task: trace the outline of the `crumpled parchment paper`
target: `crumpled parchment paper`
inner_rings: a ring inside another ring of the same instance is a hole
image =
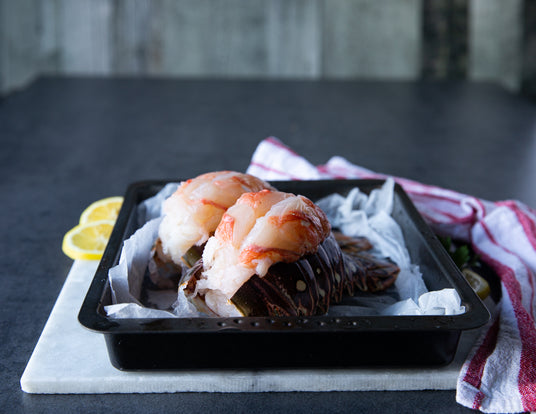
[[[333,304],[328,314],[341,316],[374,315],[452,315],[466,312],[455,289],[446,289],[428,292],[417,264],[412,263],[400,227],[392,217],[394,190],[394,180],[388,179],[380,189],[375,189],[368,195],[355,188],[346,197],[336,194],[315,201],[324,211],[333,227],[339,228],[346,235],[367,237],[374,246],[372,253],[382,257],[390,257],[400,268],[400,273],[393,287],[379,294],[358,292],[355,296],[346,298],[339,304]],[[110,318],[152,318],[205,316],[196,311],[194,307],[185,300],[176,290],[146,290],[142,292],[151,249],[158,236],[158,229],[161,219],[161,203],[176,190],[178,183],[169,183],[156,195],[146,200],[138,206],[138,223],[140,227],[129,239],[125,240],[118,265],[110,269],[109,276],[112,293],[113,304],[104,308]],[[145,304],[140,300],[143,295]]]

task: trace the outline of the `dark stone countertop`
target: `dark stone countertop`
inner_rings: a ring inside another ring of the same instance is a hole
[[[493,85],[456,82],[439,83],[307,81],[161,80],[73,78],[41,78],[29,87],[0,100],[0,172],[2,241],[2,268],[0,298],[2,304],[0,358],[3,373],[0,388],[0,412],[131,412],[286,412],[471,412],[455,403],[455,391],[225,394],[69,395],[32,395],[21,392],[20,378],[72,263],[60,250],[63,234],[76,223],[82,210],[94,200],[113,195],[122,195],[130,182],[147,179],[188,178],[207,171],[223,169],[245,170],[258,141],[273,134],[316,165],[337,154],[371,170],[410,178],[492,200],[517,199],[536,208],[536,105]]]

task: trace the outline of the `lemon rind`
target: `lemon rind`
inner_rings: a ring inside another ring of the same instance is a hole
[[[62,243],[62,251],[69,257],[74,260],[98,260],[101,258],[105,248],[101,249],[84,249],[79,247],[74,243],[72,241],[74,235],[79,233],[82,229],[100,226],[104,224],[111,226],[113,228],[116,220],[101,220],[83,224],[79,224],[68,231],[64,236]]]
[[[111,203],[118,203],[121,205],[123,202],[123,196],[113,196],[98,200],[92,203],[87,207],[83,211],[80,216],[79,224],[85,224],[94,221],[89,219],[93,211],[102,206]],[[117,218],[114,216],[110,220],[114,220]],[[101,219],[96,221],[102,221]]]

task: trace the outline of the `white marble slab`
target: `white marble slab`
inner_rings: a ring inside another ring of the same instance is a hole
[[[454,389],[460,367],[475,336],[475,331],[462,337],[462,342],[454,362],[447,366],[438,368],[395,369],[391,368],[339,370],[334,369],[262,370],[236,372],[231,370],[174,372],[121,372],[110,365],[103,336],[85,329],[78,322],[77,315],[98,263],[90,261],[75,261],[21,379],[22,390],[29,393],[47,394],[126,393],[214,392],[355,391],[380,390],[401,390]]]

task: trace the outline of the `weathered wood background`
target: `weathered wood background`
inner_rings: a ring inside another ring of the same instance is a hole
[[[0,93],[8,93],[24,86],[41,74],[119,76],[335,79],[389,79],[400,80],[458,78],[496,82],[513,91],[535,90],[536,68],[535,0],[0,0]]]

